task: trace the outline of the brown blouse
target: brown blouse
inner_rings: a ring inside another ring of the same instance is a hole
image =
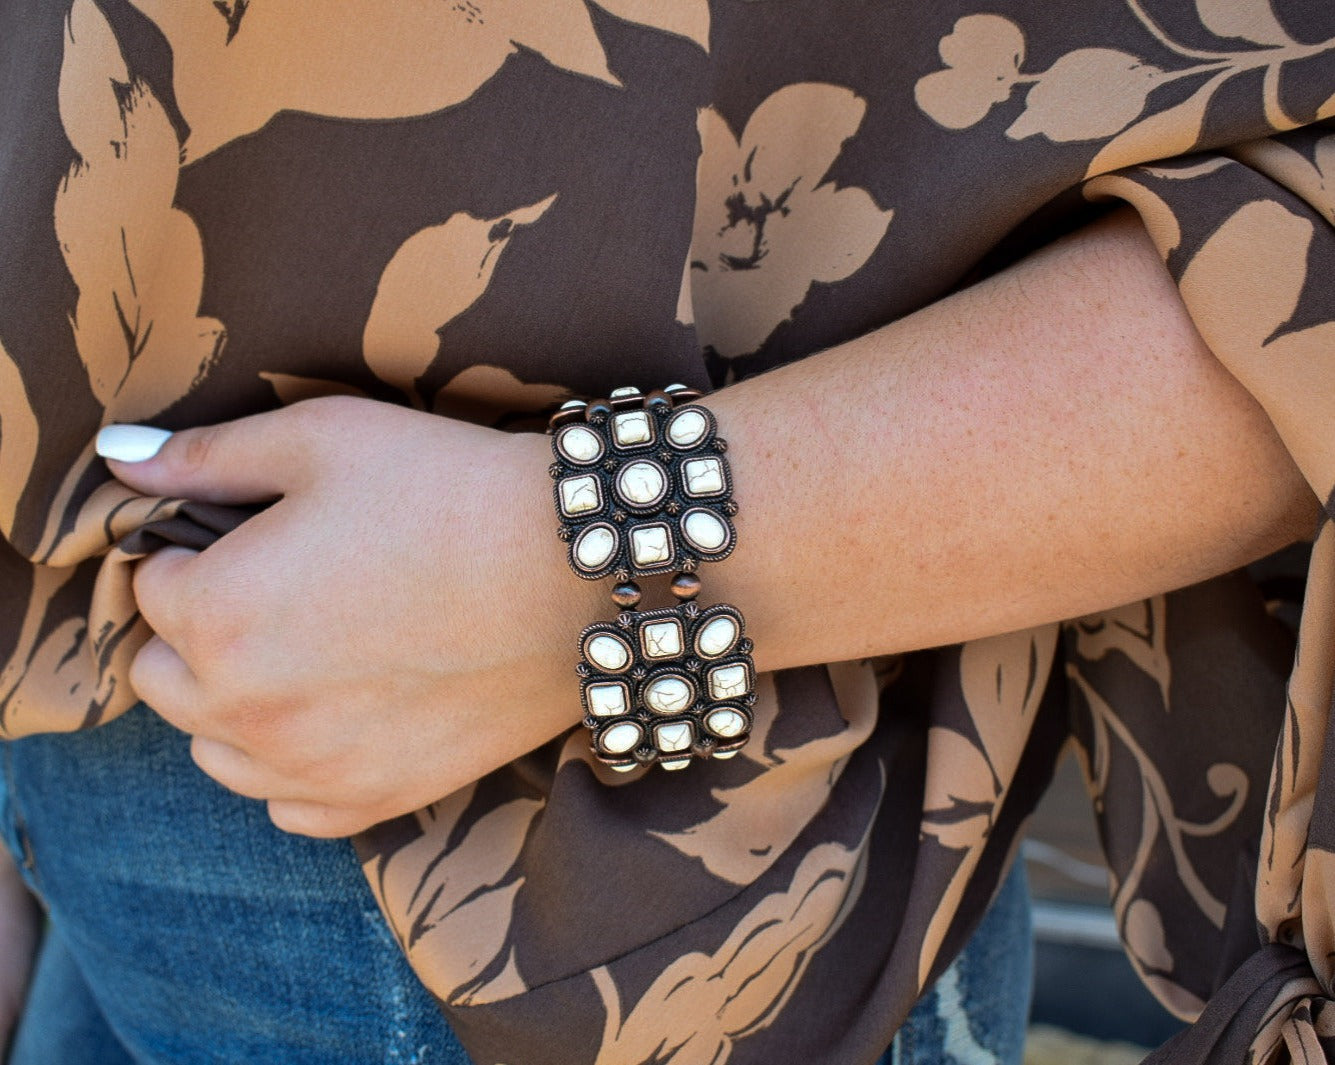
[[[1299,651],[1252,581],[1238,575],[1102,614],[928,653],[763,675],[753,743],[734,761],[609,787],[594,778],[585,741],[575,735],[358,840],[366,872],[407,955],[482,1065],[868,1063],[878,1056],[922,989],[961,946],[989,901],[1062,746],[1075,741],[1103,832],[1117,920],[1134,966],[1171,1010],[1200,1021],[1157,1059],[1171,1062],[1335,1061],[1335,777],[1323,756],[1335,679],[1335,130],[1335,8],[1326,0],[1000,0],[923,4],[870,0],[6,0],[0,7],[0,729],[6,736],[94,727],[133,704],[125,670],[146,634],[129,591],[132,560],[165,541],[204,547],[245,514],[132,494],[91,453],[104,423],[207,424],[308,396],[347,391],[506,428],[533,429],[559,400],[621,385],[718,387],[862,334],[924,305],[1120,200],[1140,212],[1208,345],[1264,407],[1327,510],[1313,545]]]

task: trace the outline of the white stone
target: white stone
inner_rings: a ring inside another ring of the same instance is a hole
[[[675,414],[669,419],[666,430],[669,441],[677,447],[692,447],[705,437],[709,428],[708,420],[701,411],[687,408]]]
[[[666,493],[668,484],[666,472],[657,463],[642,459],[627,464],[618,472],[615,484],[617,493],[621,498],[632,505],[649,506],[658,503]]]
[[[629,664],[631,656],[629,646],[618,637],[605,633],[600,633],[589,640],[586,649],[586,655],[593,664],[609,672],[616,672],[622,670]]]
[[[712,757],[717,760],[726,760],[735,757],[740,751],[740,749],[732,749],[734,750],[722,751],[715,751],[712,753]]]
[[[609,398],[619,398],[637,396],[641,394],[639,389],[634,386],[622,386],[611,391]]]
[[[615,554],[618,544],[618,534],[613,527],[602,523],[585,528],[574,541],[573,556],[578,566],[590,572],[596,571],[606,565]]]
[[[673,383],[666,386],[663,391],[667,393],[673,393],[686,390],[687,386],[681,383]]]
[[[748,687],[747,668],[743,665],[736,664],[712,669],[709,674],[709,687],[711,696],[715,699],[737,698],[745,694]]]
[[[641,726],[632,722],[621,722],[606,729],[600,736],[599,743],[605,752],[616,754],[623,754],[633,750],[639,745],[643,737],[643,730]]]
[[[689,722],[679,722],[661,724],[655,727],[655,742],[660,751],[664,753],[673,753],[690,749],[693,742],[693,731]]]
[[[668,562],[672,556],[670,532],[664,524],[651,524],[632,528],[630,535],[632,559],[637,567],[646,567]]]
[[[688,709],[694,698],[694,687],[684,678],[676,675],[669,675],[653,680],[643,691],[643,701],[655,713],[666,714],[680,713]]]
[[[691,759],[674,759],[660,762],[659,764],[663,769],[672,771],[684,769],[690,764]]]
[[[583,408],[588,404],[583,400],[573,399],[571,400],[565,401],[559,409],[562,411],[571,410],[578,408]]]
[[[559,490],[562,511],[566,516],[573,517],[600,509],[602,503],[600,483],[595,476],[585,474],[562,479],[559,483]]]
[[[682,654],[683,636],[681,624],[675,620],[667,620],[645,624],[641,630],[641,642],[645,656],[649,658],[672,658]]]
[[[613,771],[623,773],[629,773],[640,767],[636,764],[632,763],[630,764],[623,764],[613,765],[610,767]]]
[[[617,683],[590,684],[586,691],[587,703],[591,714],[596,717],[608,717],[621,715],[628,712],[628,693],[625,685]]]
[[[714,710],[706,716],[705,722],[710,731],[716,735],[725,738],[734,738],[744,732],[746,727],[746,721],[741,713],[731,708],[725,707]]]
[[[698,633],[696,639],[696,649],[701,656],[707,658],[716,658],[730,651],[737,641],[739,634],[739,628],[735,619],[726,613],[712,618]]]
[[[682,520],[682,531],[687,541],[695,548],[706,553],[716,553],[727,547],[730,537],[728,527],[718,516],[707,510],[697,508],[687,511]]]
[[[683,465],[686,494],[697,497],[717,495],[723,492],[726,486],[721,460],[714,456],[688,459]]]
[[[557,437],[557,447],[561,454],[573,462],[585,464],[595,461],[603,455],[604,447],[602,436],[583,425],[571,425],[560,430]]]
[[[629,411],[612,416],[613,437],[618,446],[627,447],[648,443],[653,439],[653,429],[647,411]]]

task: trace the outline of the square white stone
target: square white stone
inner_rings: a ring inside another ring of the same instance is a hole
[[[572,517],[600,509],[602,503],[600,483],[594,475],[580,475],[563,479],[559,483],[559,491],[562,512],[567,516]]]
[[[685,722],[658,725],[655,730],[655,741],[660,751],[664,753],[673,753],[689,749],[694,741],[691,725]]]
[[[709,688],[711,697],[718,700],[736,698],[746,694],[748,687],[748,671],[744,665],[736,664],[717,668],[709,672]]]
[[[631,553],[634,563],[640,567],[652,566],[668,562],[671,557],[671,539],[667,526],[662,524],[650,524],[633,528],[630,533]]]
[[[644,411],[629,411],[615,415],[612,420],[612,429],[615,442],[620,446],[626,447],[650,442],[654,436],[648,413]]]
[[[680,623],[674,619],[645,624],[641,630],[641,640],[644,653],[647,658],[661,659],[678,657],[682,654],[683,634]]]
[[[628,693],[625,685],[615,683],[591,684],[586,692],[588,706],[591,714],[596,717],[606,717],[622,715],[628,712]]]
[[[698,497],[721,494],[725,488],[725,482],[721,460],[715,456],[688,459],[683,465],[683,470],[686,490],[689,495]]]

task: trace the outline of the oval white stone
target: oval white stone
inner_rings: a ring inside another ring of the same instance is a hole
[[[639,389],[634,386],[623,386],[612,390],[608,398],[619,398],[637,396],[641,394]]]
[[[739,628],[735,619],[728,615],[724,614],[711,619],[696,636],[696,650],[704,658],[715,658],[727,653],[735,644],[739,635]]]
[[[694,698],[694,690],[692,685],[682,677],[675,675],[668,675],[652,681],[643,692],[644,703],[654,712],[662,714],[678,713],[687,710]]]
[[[699,410],[685,409],[672,416],[669,420],[667,428],[667,435],[670,442],[679,447],[691,447],[698,443],[707,434],[709,426],[706,418]]]
[[[592,572],[601,568],[613,557],[618,545],[618,535],[612,527],[605,525],[594,525],[581,532],[574,542],[573,556],[577,564],[585,570]]]
[[[728,528],[721,519],[711,512],[703,509],[691,509],[684,515],[682,522],[682,530],[687,542],[702,552],[717,553],[726,547],[730,538]]]
[[[617,637],[606,633],[601,633],[592,638],[588,643],[586,653],[592,664],[610,672],[615,672],[625,668],[629,664],[631,655],[629,645]]]
[[[646,460],[638,460],[623,467],[617,475],[616,484],[617,493],[628,503],[644,506],[652,505],[662,499],[666,492],[667,480],[665,471],[656,463]]]
[[[733,738],[741,734],[746,729],[746,721],[742,714],[732,708],[724,707],[712,711],[706,718],[706,724],[710,731],[716,735],[725,738]]]
[[[744,695],[748,687],[747,668],[743,665],[736,664],[718,667],[710,671],[708,681],[710,694],[715,699],[729,699]]]
[[[719,760],[725,760],[735,757],[739,752],[738,748],[727,751],[717,751],[713,752],[712,757]]]
[[[604,448],[601,436],[585,426],[579,425],[570,425],[561,430],[557,438],[557,446],[562,455],[576,463],[588,463],[596,460],[602,455]]]
[[[655,729],[655,742],[662,753],[673,753],[689,749],[693,741],[693,732],[689,722],[677,722],[658,725]]]
[[[599,743],[602,748],[609,753],[616,754],[623,754],[632,750],[639,745],[643,737],[643,730],[640,725],[632,722],[620,722],[606,729],[600,736]]]
[[[659,763],[660,767],[665,770],[680,770],[686,768],[690,763],[690,759],[683,759],[667,760]]]

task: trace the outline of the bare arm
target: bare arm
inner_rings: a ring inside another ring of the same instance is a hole
[[[740,505],[738,551],[704,579],[746,612],[757,642],[758,668],[784,667],[950,643],[1075,616],[1193,583],[1242,565],[1312,532],[1317,503],[1259,406],[1203,345],[1139,220],[1129,212],[1077,234],[984,283],[865,337],[710,397],[728,440]]]
[[[728,440],[741,510],[738,552],[706,573],[706,598],[733,601],[747,614],[762,670],[948,643],[1108,607],[1226,571],[1310,531],[1316,504],[1258,407],[1205,349],[1137,221],[1119,218],[1090,229],[988,281],[858,340],[710,396]],[[342,835],[442,796],[562,732],[581,717],[572,664],[575,636],[587,621],[612,616],[606,588],[571,576],[556,538],[545,437],[504,434],[367,400],[327,399],[173,436],[156,459],[112,467],[135,489],[227,502],[282,500],[201,554],[166,549],[139,564],[134,589],[156,638],[140,652],[130,678],[143,698],[194,738],[195,760],[226,787],[267,801],[279,827],[317,835]]]

